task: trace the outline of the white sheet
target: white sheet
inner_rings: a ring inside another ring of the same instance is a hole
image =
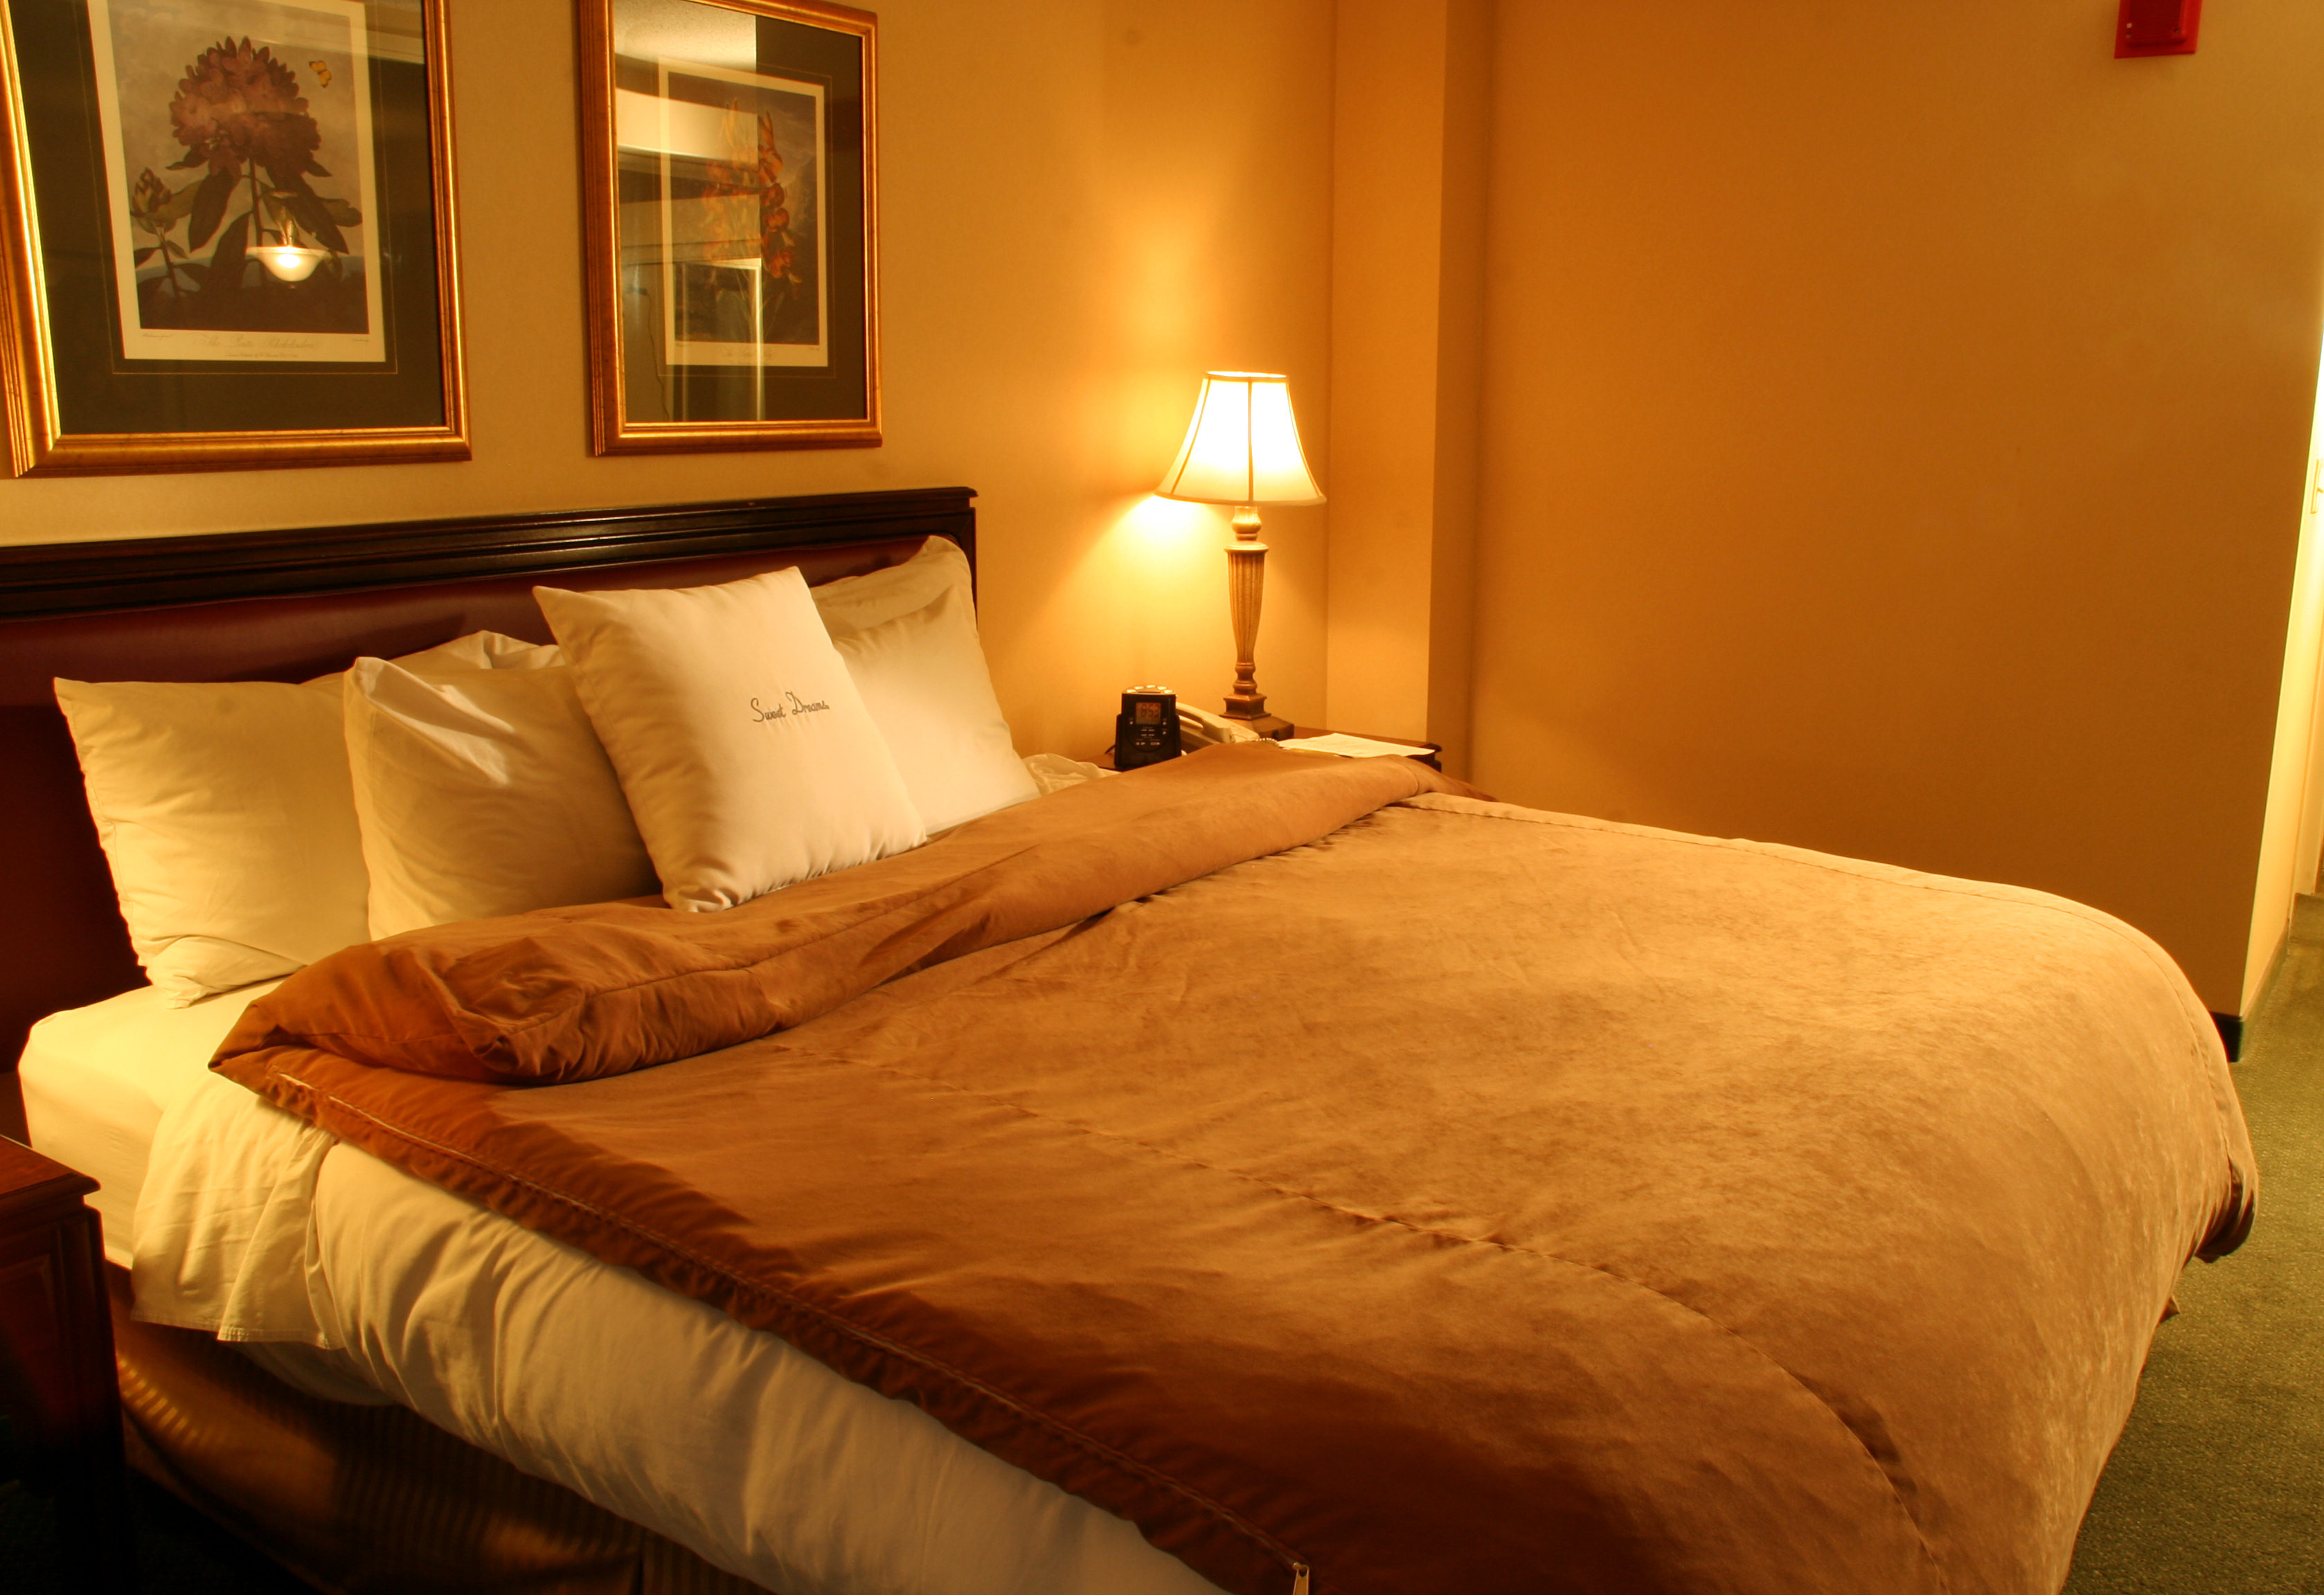
[[[134,1252],[138,1316],[266,1345],[262,1363],[316,1393],[348,1396],[374,1386],[464,1438],[689,1547],[714,1563],[791,1595],[1214,1595],[1216,1588],[1144,1540],[1130,1524],[978,1450],[915,1408],[853,1383],[782,1342],[468,1204],[314,1131],[206,1069],[207,1059],[251,994],[174,1012],[141,992],[42,1022],[35,1144],[85,1169],[94,1150],[108,1160],[115,1211],[134,1192],[121,1261]]]
[[[151,985],[124,993],[89,1006],[51,1015],[31,1028],[19,1072],[31,1143],[37,1150],[99,1181],[91,1202],[102,1220],[106,1257],[120,1267],[131,1266],[133,1222],[152,1138],[164,1109],[208,1072],[201,1068],[251,1000],[279,985],[271,981],[178,1008]]]
[[[204,1053],[196,1078],[171,1102],[159,1121],[136,1211],[132,1275],[134,1316],[145,1321],[210,1332],[222,1341],[335,1345],[315,1304],[329,1296],[314,1245],[314,1189],[326,1158],[337,1148],[334,1138],[272,1106],[207,1068]]]
[[[707,1561],[790,1595],[1218,1595],[1215,1587],[1146,1542],[1132,1525],[977,1449],[914,1407],[854,1384],[781,1341],[484,1211],[344,1146],[326,1159],[314,1203],[330,1333],[353,1367],[438,1425],[692,1548]]]

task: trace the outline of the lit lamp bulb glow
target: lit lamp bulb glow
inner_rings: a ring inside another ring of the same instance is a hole
[[[273,277],[287,283],[304,281],[329,254],[324,249],[284,243],[260,244],[250,251]]]

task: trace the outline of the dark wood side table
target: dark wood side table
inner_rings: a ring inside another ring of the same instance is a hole
[[[10,1139],[0,1138],[0,1409],[29,1444],[30,1484],[55,1496],[73,1588],[127,1593],[134,1585],[119,1402],[98,1217],[82,1200],[97,1182]]]
[[[1408,756],[1434,768],[1442,769],[1440,759],[1443,744],[1374,736],[1370,733],[1349,733],[1366,737],[1370,740],[1393,743],[1411,750]],[[1294,726],[1290,737],[1307,738],[1330,734],[1328,729],[1310,726]],[[1110,746],[1094,762],[1108,769],[1113,768],[1113,750]]]

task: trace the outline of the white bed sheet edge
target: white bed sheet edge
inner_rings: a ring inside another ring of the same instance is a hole
[[[713,1563],[792,1595],[1216,1595],[1216,1588],[1143,1539],[1132,1525],[986,1453],[914,1407],[853,1383],[783,1342],[412,1178],[303,1124],[208,1071],[161,1115],[136,1216],[136,1316],[234,1339],[316,1348],[311,1357],[261,1360],[317,1394],[346,1379],[384,1392],[452,1433],[687,1546]]]

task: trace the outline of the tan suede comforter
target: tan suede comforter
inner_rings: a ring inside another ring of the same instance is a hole
[[[1406,760],[1336,761],[1250,747],[1218,750],[1006,811],[905,855],[707,916],[613,904],[428,930],[335,955],[253,1006],[217,1067],[393,1164],[770,1331],[1029,1471],[1133,1519],[1153,1541],[1240,1595],[1341,1592],[2053,1592],[2180,1266],[2241,1238],[2255,1187],[2245,1130],[2211,1023],[2164,954],[2116,920],[2057,898],[1775,848],[1655,832],[1480,802]]]

